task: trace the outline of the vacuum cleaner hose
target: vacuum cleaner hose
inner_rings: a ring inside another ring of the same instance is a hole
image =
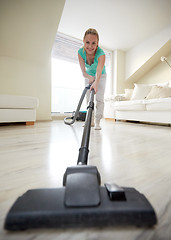
[[[68,125],[70,125],[74,123],[76,119],[79,115],[79,111],[80,109],[85,96],[88,89],[90,89],[91,85],[92,84],[88,84],[84,89],[80,99],[76,110],[74,114],[74,116],[70,117],[65,117],[64,119],[64,123]]]

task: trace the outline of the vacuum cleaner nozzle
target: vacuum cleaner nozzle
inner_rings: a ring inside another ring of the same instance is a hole
[[[39,228],[56,228],[97,227],[120,226],[127,226],[150,227],[156,224],[157,221],[155,213],[152,207],[145,197],[133,188],[123,188],[125,193],[126,200],[111,200],[108,195],[105,187],[99,187],[100,202],[95,206],[88,206],[84,207],[76,206],[67,206],[64,204],[65,200],[65,187],[60,188],[50,189],[36,189],[27,191],[23,196],[19,197],[8,213],[5,223],[5,229],[12,231]]]
[[[106,184],[105,187],[99,185],[100,180],[97,168],[92,166],[75,166],[67,169],[64,175],[64,185],[62,188],[48,189],[40,189],[30,190],[16,200],[15,204],[13,205],[8,214],[5,223],[5,229],[13,231],[34,228],[59,228],[92,227],[123,226],[127,226],[132,225],[142,227],[149,227],[154,225],[157,221],[155,213],[152,207],[144,195],[141,194],[133,188],[128,188],[122,187],[122,188],[115,184]]]

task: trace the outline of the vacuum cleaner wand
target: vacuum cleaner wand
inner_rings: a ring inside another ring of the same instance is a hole
[[[33,228],[64,228],[87,227],[100,227],[133,225],[140,227],[150,227],[156,224],[157,220],[155,212],[153,208],[144,195],[140,193],[133,188],[121,187],[116,184],[106,183],[105,186],[101,186],[100,174],[95,166],[87,165],[89,140],[90,136],[91,122],[92,113],[94,106],[94,90],[92,90],[90,94],[90,98],[80,150],[77,165],[72,167],[67,168],[63,178],[63,187],[59,188],[43,189],[35,189],[29,190],[16,200],[6,216],[4,228],[11,231],[21,230]],[[85,88],[80,100],[82,102],[86,92],[88,88]],[[76,118],[69,122],[65,118],[64,122],[69,125],[73,123]],[[79,105],[77,108],[76,115],[81,105],[79,101]]]
[[[92,113],[94,109],[94,89],[92,89],[92,91],[90,93],[90,97],[89,102],[87,108],[88,110],[86,116],[85,125],[83,133],[82,141],[81,146],[79,150],[79,153],[77,165],[83,164],[81,165],[87,165],[87,161],[88,157],[89,149],[88,150],[90,135],[91,123]]]

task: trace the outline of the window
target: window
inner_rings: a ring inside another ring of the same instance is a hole
[[[52,67],[51,71],[52,75],[52,112],[55,113],[73,112],[76,108],[81,95],[84,88],[84,79],[80,67],[78,63],[78,51],[81,46],[82,48],[82,41],[71,38],[62,34],[57,33],[52,51],[51,67]],[[111,75],[110,72],[110,61],[111,53],[105,51],[106,55],[106,59],[107,81],[106,92],[110,92],[110,84],[109,80]],[[84,100],[81,110],[86,110],[86,104]]]

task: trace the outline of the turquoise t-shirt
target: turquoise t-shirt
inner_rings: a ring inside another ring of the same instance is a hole
[[[86,52],[83,47],[78,50],[78,54],[82,57],[85,62],[86,73],[92,76],[95,76],[96,75],[96,71],[98,63],[98,58],[103,55],[105,55],[104,51],[99,47],[98,48],[95,55],[94,62],[94,63],[90,65],[88,63],[87,65]],[[102,71],[102,74],[106,74],[106,72],[105,65]]]

